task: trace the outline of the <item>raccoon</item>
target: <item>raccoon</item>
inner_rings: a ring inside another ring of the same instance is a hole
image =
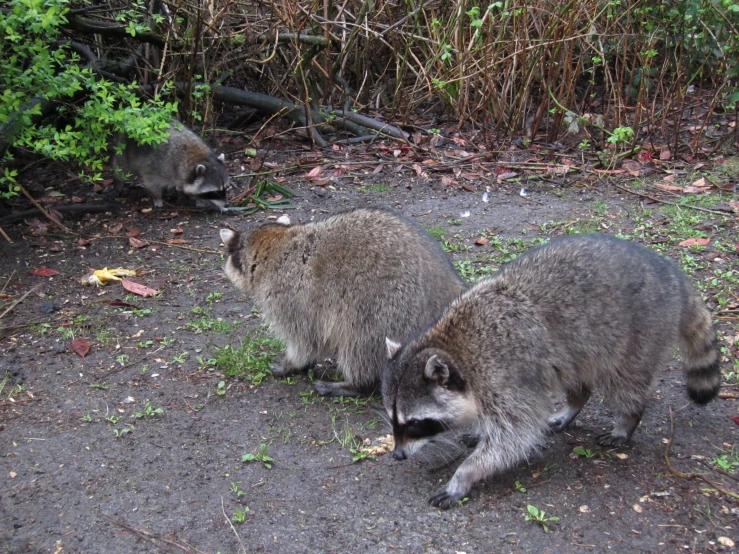
[[[549,430],[561,431],[575,418],[597,388],[617,415],[614,428],[596,437],[603,446],[616,446],[628,441],[640,421],[658,370],[670,360],[673,346],[679,345],[685,368],[689,397],[698,404],[706,404],[716,396],[720,386],[719,353],[710,313],[681,270],[662,256],[630,242],[602,235],[559,238],[527,252],[455,300],[428,331],[404,345],[386,339],[388,360],[382,382],[383,404],[392,422],[395,444],[394,457],[400,461],[415,452],[433,436],[450,429],[470,429],[480,442],[447,484],[431,497],[430,504],[445,509],[465,496],[475,482],[513,466],[539,446]],[[565,393],[566,406],[553,415],[551,392]]]
[[[163,207],[161,196],[166,189],[174,188],[198,199],[207,200],[224,212],[227,205],[227,188],[229,176],[225,166],[225,154],[217,155],[194,133],[177,121],[173,121],[167,142],[154,146],[137,144],[135,140],[119,137],[118,142],[123,141],[124,148],[121,154],[114,156],[113,161],[115,179],[119,189],[122,184],[121,171],[135,174],[141,177],[144,186],[154,196],[154,206]]]
[[[277,336],[286,343],[286,353],[279,367],[274,367],[273,374],[282,375],[305,369],[336,351],[338,367],[346,381],[337,383],[317,382],[314,388],[323,395],[354,396],[369,392],[380,382],[385,356],[384,338],[388,335],[406,337],[430,324],[446,305],[465,290],[465,286],[438,243],[417,226],[404,218],[382,209],[354,209],[315,222],[299,225],[266,224],[244,234],[224,229],[219,234],[229,253],[224,272],[235,286],[250,294]]]

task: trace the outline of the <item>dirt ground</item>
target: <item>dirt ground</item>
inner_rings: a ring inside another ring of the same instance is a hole
[[[465,446],[432,445],[415,458],[399,463],[388,454],[368,458],[359,447],[390,433],[376,397],[359,401],[318,398],[306,374],[282,381],[252,372],[230,378],[212,359],[228,345],[254,344],[263,358],[279,354],[260,333],[260,313],[223,276],[219,227],[247,228],[284,212],[268,211],[249,216],[226,215],[190,207],[143,213],[139,208],[149,201],[132,190],[121,211],[66,217],[65,222],[79,237],[23,223],[3,227],[14,243],[1,242],[0,282],[4,295],[0,311],[33,290],[1,319],[0,358],[0,551],[9,553],[354,552],[537,552],[730,552],[739,544],[739,500],[716,489],[736,490],[738,426],[729,418],[737,415],[737,300],[734,281],[739,264],[737,213],[709,213],[645,200],[601,181],[576,178],[508,182],[484,171],[451,184],[411,166],[356,166],[321,186],[303,177],[313,166],[280,178],[297,193],[289,217],[301,222],[356,206],[387,206],[409,216],[441,240],[467,279],[479,279],[536,241],[572,232],[613,232],[660,249],[692,273],[707,298],[721,332],[726,380],[723,397],[700,409],[688,401],[679,361],[663,369],[645,417],[629,445],[609,450],[598,446],[593,436],[610,425],[609,416],[595,397],[568,431],[550,438],[545,448],[526,463],[474,487],[467,501],[445,512],[428,505],[428,497],[451,476],[465,453]],[[69,179],[62,166],[49,165],[23,177],[26,185],[51,187],[87,202],[115,201],[106,191],[98,194]],[[162,292],[155,299],[131,295],[118,282],[102,288],[83,287],[79,281],[90,269],[138,268],[143,274],[132,279]],[[529,505],[545,511],[545,525],[526,519]],[[690,237],[711,237],[708,246],[678,246]],[[715,204],[737,200],[737,195],[714,192]],[[72,348],[73,340],[90,347],[84,358]],[[54,276],[31,275],[38,267],[55,269]],[[129,239],[130,234],[149,245],[137,248]],[[674,473],[664,459],[671,436],[670,458]],[[230,157],[232,175],[243,170]],[[244,189],[246,180],[234,178],[235,187]]]

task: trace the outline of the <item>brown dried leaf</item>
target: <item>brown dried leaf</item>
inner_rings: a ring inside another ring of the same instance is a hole
[[[133,237],[129,237],[129,242],[132,247],[137,248],[142,248],[148,246],[149,244],[147,241],[143,240]]]
[[[129,280],[123,279],[121,281],[122,287],[132,293],[145,297],[151,297],[159,294],[159,291],[150,288],[142,284],[137,283]]]
[[[31,275],[37,276],[48,277],[53,276],[58,274],[58,271],[50,268],[43,267],[37,269],[32,272],[31,271]]]
[[[76,339],[71,342],[71,347],[74,352],[84,359],[90,349],[90,344],[87,340],[81,339]]]
[[[488,244],[488,239],[484,237],[481,237],[477,239],[476,238],[475,243],[476,245],[483,246]]]
[[[123,228],[123,224],[121,223],[117,223],[107,229],[110,234],[115,234],[119,233],[122,229]]]
[[[128,237],[132,237],[136,238],[140,236],[141,235],[143,231],[141,228],[133,226],[129,226],[131,227],[126,227],[126,234]]]
[[[662,161],[666,161],[671,159],[672,155],[670,150],[668,149],[662,149],[659,155],[659,159]]]
[[[709,244],[711,239],[709,238],[691,238],[683,241],[678,244],[678,246],[695,246],[697,245],[704,246]]]
[[[478,189],[474,186],[466,183],[462,183],[462,188],[470,192],[476,192],[477,190]]]

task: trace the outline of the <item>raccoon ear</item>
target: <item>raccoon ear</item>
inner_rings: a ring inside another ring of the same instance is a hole
[[[223,228],[219,230],[221,240],[224,245],[228,246],[231,241],[237,236],[237,233],[232,230]]]
[[[387,359],[392,359],[395,354],[400,350],[401,344],[393,341],[386,336]]]
[[[222,153],[218,155],[217,159],[223,163],[225,163],[226,160],[225,155],[226,154]]]
[[[196,166],[195,173],[197,177],[202,176],[206,172],[206,168],[204,164],[199,164]]]
[[[449,367],[437,355],[433,355],[427,360],[423,375],[430,381],[434,381],[441,386],[445,386],[449,380],[450,372]]]

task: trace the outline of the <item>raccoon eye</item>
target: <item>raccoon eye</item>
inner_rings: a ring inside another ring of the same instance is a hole
[[[434,419],[425,419],[421,420],[411,420],[406,424],[405,435],[407,438],[414,439],[422,438],[436,435],[446,430],[446,428],[442,422]]]

